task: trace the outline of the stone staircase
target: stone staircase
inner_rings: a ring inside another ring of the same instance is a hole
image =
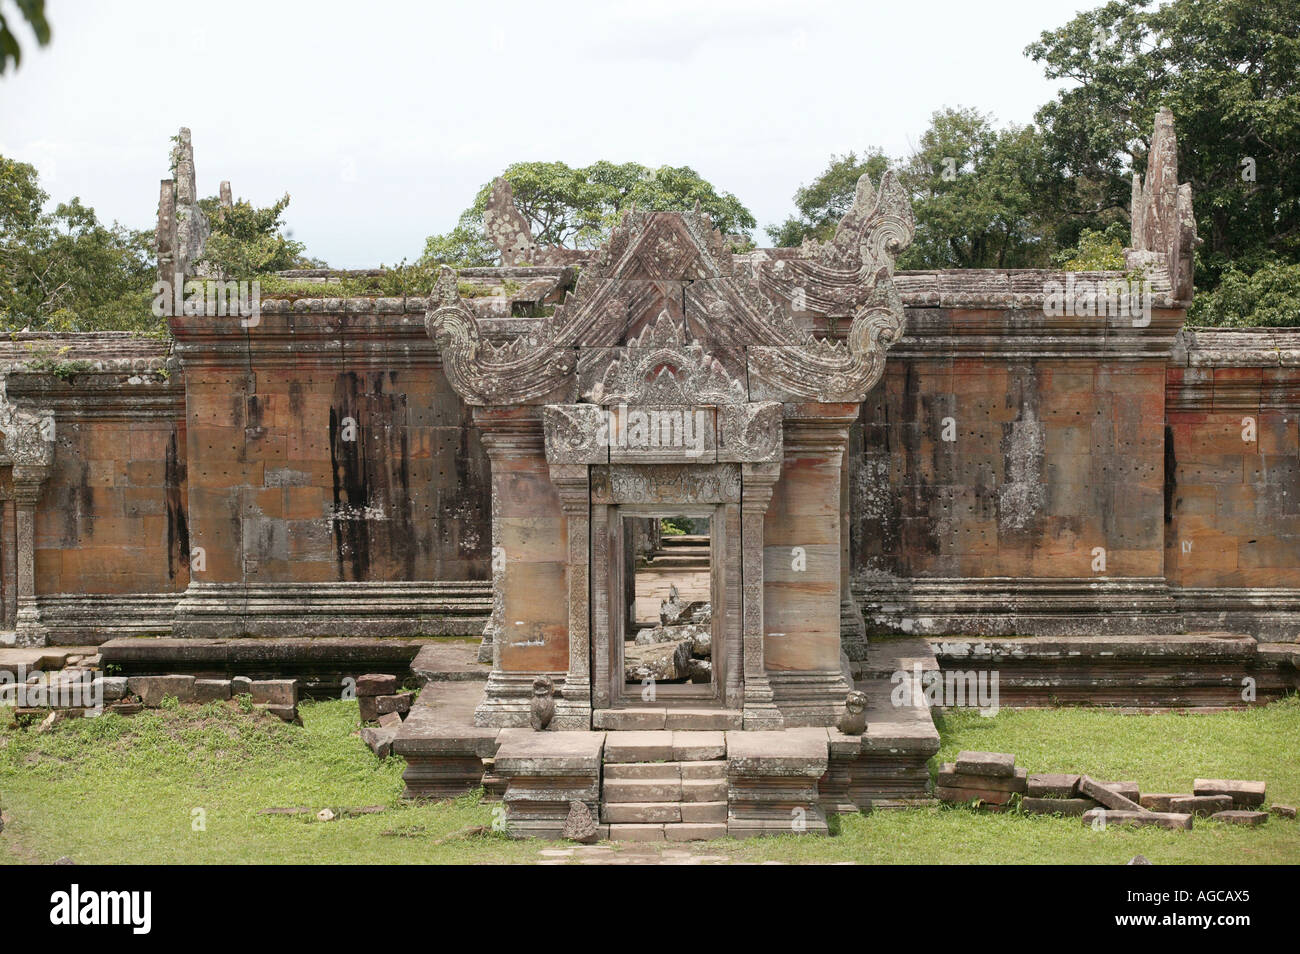
[[[609,839],[628,841],[678,841],[701,840],[726,836],[728,828],[728,785],[725,734],[721,731],[620,731],[607,733],[604,749],[599,821],[609,827]]]

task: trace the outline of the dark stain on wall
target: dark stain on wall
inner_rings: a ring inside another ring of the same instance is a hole
[[[188,566],[190,551],[187,521],[182,496],[182,489],[186,483],[186,462],[179,454],[177,430],[173,428],[167,443],[164,474],[164,486],[166,506],[168,578],[176,580],[178,570]]]
[[[1176,455],[1173,428],[1165,424],[1164,431],[1164,480],[1163,484],[1164,514],[1164,523],[1168,525],[1172,523],[1174,504],[1174,496],[1176,492]]]

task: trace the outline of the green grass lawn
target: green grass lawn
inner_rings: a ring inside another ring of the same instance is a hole
[[[408,862],[480,863],[534,861],[547,842],[513,840],[490,832],[494,807],[471,796],[450,804],[403,803],[400,758],[379,762],[358,739],[356,702],[303,703],[303,729],[222,703],[65,722],[48,731],[0,729],[0,801],[7,826],[0,836],[0,862],[50,862],[67,855],[79,863],[385,863]],[[1269,785],[1269,802],[1300,803],[1300,699],[1246,711],[1197,715],[1127,715],[1088,709],[1002,711],[992,719],[960,711],[940,720],[943,746],[937,761],[951,760],[960,749],[1011,751],[1029,771],[1083,771],[1102,780],[1137,780],[1144,791],[1189,791],[1193,776],[1263,778]],[[1094,832],[1076,819],[984,814],[947,806],[840,818],[837,838],[780,838],[706,843],[695,850],[749,861],[933,863],[1121,863],[1139,852],[1157,863],[1300,863],[1300,825],[1273,817],[1262,829],[1240,829],[1200,821],[1191,833],[1149,829]],[[312,815],[268,816],[257,812],[272,807],[338,808],[385,805],[385,812],[318,823]]]

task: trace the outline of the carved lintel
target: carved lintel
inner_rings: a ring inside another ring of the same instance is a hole
[[[548,405],[543,408],[543,421],[545,433],[545,449],[547,460],[553,464],[600,464],[609,462],[609,451],[607,413],[604,408],[589,404]]]
[[[782,430],[783,408],[781,402],[752,402],[720,407],[718,414],[718,460],[732,462],[754,462],[779,461],[782,456]]]

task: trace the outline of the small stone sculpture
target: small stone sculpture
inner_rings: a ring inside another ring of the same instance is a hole
[[[545,730],[553,718],[555,707],[553,695],[554,687],[550,678],[542,676],[533,680],[533,696],[530,709],[530,724],[535,731],[541,731]]]
[[[591,811],[584,802],[572,799],[569,803],[569,811],[560,836],[567,840],[587,844],[597,841],[598,831],[596,823]]]
[[[866,710],[868,701],[865,693],[856,690],[848,692],[845,703],[845,713],[837,724],[839,731],[847,735],[860,735],[865,732],[867,724]]]

